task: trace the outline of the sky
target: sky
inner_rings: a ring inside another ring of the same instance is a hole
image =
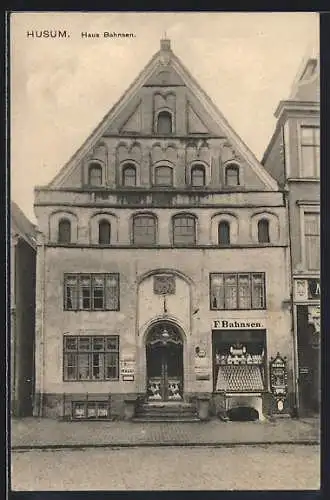
[[[288,98],[292,83],[306,54],[318,52],[319,40],[319,18],[317,13],[284,12],[280,13],[198,13],[70,12],[18,12],[11,14],[10,65],[11,197],[32,222],[36,223],[33,207],[35,186],[47,185],[86,139],[157,51],[164,34],[170,39],[172,49],[224,115],[230,124],[253,153],[260,161],[276,125],[274,112],[280,100]],[[27,38],[27,32],[34,30],[66,30],[70,38]],[[133,32],[134,38],[82,38],[81,32],[101,33],[106,32]]]

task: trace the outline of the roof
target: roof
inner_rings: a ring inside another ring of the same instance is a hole
[[[108,128],[110,123],[115,120],[136,94],[146,83],[157,68],[170,68],[174,69],[185,85],[202,105],[205,110],[214,121],[221,126],[228,139],[238,152],[246,161],[255,172],[269,190],[278,191],[279,189],[277,182],[271,176],[263,167],[248,147],[236,133],[219,110],[214,104],[210,98],[203,90],[177,56],[172,52],[169,40],[161,40],[161,45],[160,49],[151,59],[133,82],[115,105],[111,109],[83,144],[46,187],[51,188],[60,188],[63,182],[90,150],[101,138]]]
[[[23,212],[15,202],[11,200],[11,208],[10,212],[11,220],[11,228],[13,232],[17,234],[27,242],[31,247],[36,248],[36,241],[37,233],[36,226],[30,222]]]

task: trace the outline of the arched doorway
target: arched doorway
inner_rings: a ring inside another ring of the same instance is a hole
[[[147,389],[147,396],[149,401],[174,401],[183,399],[183,341],[178,327],[166,321],[160,321],[151,327],[147,335],[146,342]]]

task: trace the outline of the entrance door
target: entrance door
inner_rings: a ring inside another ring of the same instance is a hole
[[[146,348],[147,368],[147,395],[149,400],[160,401],[164,401],[181,400],[183,395],[183,351],[181,338],[176,330],[163,324],[155,327],[148,336]]]

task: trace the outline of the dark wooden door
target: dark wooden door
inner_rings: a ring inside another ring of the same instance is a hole
[[[183,364],[182,361],[182,345],[174,345],[170,343],[166,345],[147,346],[147,393],[149,400],[167,401],[172,400],[178,400],[182,399]]]

